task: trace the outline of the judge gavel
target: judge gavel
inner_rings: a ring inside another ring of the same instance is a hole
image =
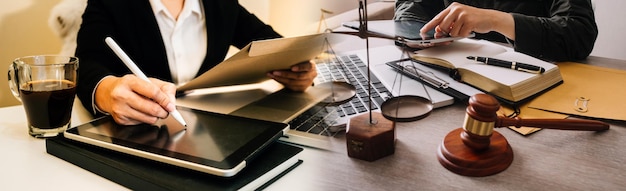
[[[465,130],[462,135],[463,140],[466,145],[478,150],[484,149],[489,146],[489,139],[481,136],[490,136],[494,128],[513,126],[518,128],[523,126],[530,127],[535,127],[549,129],[574,130],[583,131],[601,131],[609,129],[609,124],[600,121],[579,119],[522,119],[518,117],[512,118],[501,116],[497,116],[496,112],[499,110],[500,106],[499,102],[493,97],[486,94],[476,94],[470,98],[469,105],[466,110],[467,114],[465,119],[464,130]]]
[[[512,149],[505,138],[497,132],[492,130],[497,127],[506,127],[511,126],[520,127],[524,126],[551,129],[593,131],[609,130],[609,124],[599,121],[579,119],[533,119],[509,118],[497,115],[500,105],[498,101],[493,97],[486,94],[477,94],[469,98],[469,105],[466,110],[466,114],[463,128],[455,129],[446,136],[438,151],[438,158],[440,163],[448,169],[458,174],[469,176],[485,176],[494,174],[503,171],[512,163],[513,157]]]

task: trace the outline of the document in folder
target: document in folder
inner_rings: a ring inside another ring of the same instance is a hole
[[[529,107],[549,111],[573,115],[616,120],[626,120],[626,112],[623,112],[626,105],[626,88],[623,83],[626,82],[626,71],[606,68],[576,63],[567,62],[558,64],[564,80],[563,84],[549,91],[533,100],[529,103]]]
[[[234,55],[191,81],[177,88],[178,91],[183,91],[202,88],[256,83],[264,81],[268,79],[266,73],[270,71],[288,69],[295,64],[308,61],[319,55],[324,51],[325,43],[340,43],[341,34],[323,33],[304,36],[274,39],[255,41],[249,44]]]

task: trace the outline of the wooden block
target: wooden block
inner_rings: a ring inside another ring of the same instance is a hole
[[[396,138],[395,131],[395,122],[389,120],[383,117],[383,115],[377,112],[372,112],[372,118],[375,123],[370,123],[370,117],[369,112],[358,116],[352,117],[347,125],[346,136],[348,155],[350,157],[368,161],[373,161],[395,153],[395,142]]]

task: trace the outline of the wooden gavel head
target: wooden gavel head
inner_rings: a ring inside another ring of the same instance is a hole
[[[518,117],[514,118],[509,118],[502,116],[496,116],[500,106],[499,102],[492,96],[485,94],[477,94],[469,98],[469,104],[466,110],[466,115],[463,127],[464,131],[461,135],[464,144],[475,150],[483,150],[488,148],[490,143],[489,137],[493,134],[493,128],[514,126],[519,128],[523,126],[565,130],[594,131],[601,131],[609,129],[609,124],[599,121],[594,120],[572,119],[522,119]]]
[[[469,98],[469,104],[466,110],[466,114],[463,127],[464,131],[461,133],[461,137],[465,145],[475,150],[483,150],[488,148],[490,143],[490,137],[492,134],[498,117],[496,112],[499,110],[500,106],[499,102],[494,98],[486,94],[477,94]]]
[[[520,126],[568,130],[584,130],[599,131],[608,129],[609,125],[600,121],[576,119],[531,119],[509,118],[502,116],[496,116],[500,106],[499,102],[493,97],[486,94],[477,94],[469,98],[469,104],[466,110],[466,114],[463,127],[455,129],[446,135],[443,142],[439,147],[437,156],[440,163],[449,170],[458,174],[469,176],[486,176],[498,173],[504,170],[510,166],[513,160],[513,151],[506,138],[499,133],[493,130],[497,127]]]
[[[499,102],[494,98],[485,94],[478,94],[471,97],[466,112],[465,121],[463,127],[455,129],[446,135],[442,143],[439,148],[437,157],[440,163],[449,170],[455,173],[467,176],[486,176],[498,173],[509,167],[513,160],[513,151],[506,138],[499,133],[494,131],[498,117],[496,113],[500,107]]]

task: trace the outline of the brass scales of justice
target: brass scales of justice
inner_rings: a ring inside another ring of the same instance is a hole
[[[430,96],[423,83],[422,84],[424,90],[429,98],[413,95],[393,96],[387,98],[380,106],[380,112],[374,112],[370,109],[368,113],[351,117],[346,126],[346,136],[348,156],[368,161],[374,161],[394,153],[395,149],[395,122],[406,122],[419,120],[429,115],[433,108]],[[359,0],[359,28],[358,32],[332,32],[345,34],[356,35],[365,40],[366,46],[367,77],[368,83],[368,104],[372,109],[370,60],[369,57],[369,37],[375,37],[395,40],[395,38],[384,37],[368,32],[367,23],[367,0]],[[316,85],[325,88],[330,89],[331,93],[323,102],[330,105],[339,105],[347,102],[356,96],[356,88],[352,85],[344,81],[338,81],[336,80]],[[331,60],[335,53],[327,40],[324,49],[326,49],[326,58]],[[400,77],[399,88],[400,92],[403,76],[398,72],[393,83],[394,88],[396,84],[396,80]],[[403,57],[408,55],[408,50],[403,50]],[[341,63],[338,69],[343,70]]]
[[[438,149],[437,158],[441,165],[452,172],[460,175],[477,177],[493,175],[503,171],[509,167],[513,160],[513,151],[505,137],[492,129],[511,126],[520,127],[536,127],[550,129],[590,131],[603,131],[609,129],[609,124],[600,121],[580,119],[526,119],[497,116],[496,112],[500,107],[499,101],[487,94],[478,94],[470,97],[463,127],[455,129],[446,135]],[[419,120],[429,115],[433,108],[429,93],[425,89],[429,99],[418,96],[396,96],[385,100],[381,106],[381,113],[369,111],[368,114],[352,117],[347,125],[346,134],[346,142],[349,156],[368,161],[373,161],[395,153],[395,123]],[[367,0],[359,0],[359,32],[334,32],[356,35],[365,40],[367,53],[368,82],[370,81],[369,37],[385,38],[394,40],[398,39],[379,36],[368,32],[367,27]],[[343,103],[355,96],[354,87],[346,82],[334,81],[323,84],[331,89],[332,95],[324,101],[330,103]],[[371,83],[368,83],[369,108],[372,108]],[[407,50],[403,50],[403,56],[408,55]],[[330,54],[334,56],[334,51],[330,48]]]

